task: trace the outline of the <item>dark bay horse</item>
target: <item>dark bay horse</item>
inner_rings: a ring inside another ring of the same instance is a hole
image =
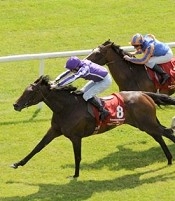
[[[69,138],[73,146],[75,162],[75,172],[73,177],[78,177],[79,173],[81,157],[81,146],[82,138],[90,136],[93,134],[96,127],[96,120],[88,110],[89,104],[83,100],[82,95],[75,94],[76,87],[71,86],[67,86],[63,88],[55,90],[50,90],[50,82],[48,76],[42,76],[27,87],[19,98],[14,104],[14,108],[16,111],[20,111],[25,108],[35,105],[42,101],[52,110],[53,114],[51,122],[51,126],[43,138],[29,154],[21,160],[10,166],[17,169],[20,166],[24,166],[33,156],[39,152],[55,138],[63,135],[68,138]],[[160,124],[160,123],[156,116],[156,108],[155,103],[158,105],[175,105],[175,100],[167,95],[153,93],[149,92],[131,91],[123,91],[118,93],[123,99],[125,107],[125,119],[124,124],[128,124],[144,131],[155,139],[160,145],[167,159],[168,164],[172,164],[172,156],[167,146],[164,141],[163,136],[170,139],[175,143],[175,137],[171,128],[167,128]],[[97,134],[107,131],[116,127],[113,125],[106,125],[101,129],[99,129]]]
[[[131,54],[123,50],[119,45],[115,45],[114,43],[109,40],[108,40],[101,45],[97,48],[94,49],[91,54],[86,57],[88,59],[98,64],[103,65],[107,65],[112,76],[114,80],[119,87],[120,92],[121,91],[140,91],[157,92],[157,90],[152,80],[148,77],[147,72],[144,65],[136,64],[130,62],[123,59],[123,55],[127,55],[131,56]],[[172,90],[166,88],[162,86],[159,90],[160,93],[171,95],[174,93],[174,90],[170,89]]]

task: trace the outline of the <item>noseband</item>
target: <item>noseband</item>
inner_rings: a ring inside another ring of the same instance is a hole
[[[49,97],[50,93],[47,94],[47,96],[45,96],[42,90],[42,87],[34,84],[31,84],[31,87],[35,88],[32,90],[35,91],[35,95],[34,93],[30,98],[29,101],[27,101],[25,105],[26,105],[27,108],[29,104],[31,99],[33,100],[31,101],[35,100],[36,94],[39,94],[40,93],[44,100],[47,101],[48,97]]]

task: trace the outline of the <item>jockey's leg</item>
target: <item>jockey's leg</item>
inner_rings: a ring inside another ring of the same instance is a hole
[[[87,100],[87,101],[96,107],[100,113],[100,120],[104,121],[107,116],[109,115],[109,111],[105,109],[102,105],[97,99],[96,97],[93,97]]]
[[[85,86],[83,89],[84,92],[83,97],[84,99],[89,102],[97,108],[101,114],[100,115],[100,120],[105,120],[105,118],[109,115],[109,111],[104,108],[103,107],[101,103],[101,102],[98,101],[97,97],[94,97],[98,94],[102,92],[108,88],[112,83],[112,80],[110,74],[108,74],[102,81],[98,82],[89,81]]]
[[[151,69],[160,75],[161,77],[160,85],[161,83],[162,85],[165,84],[165,83],[170,77],[159,65],[155,64],[153,68]]]

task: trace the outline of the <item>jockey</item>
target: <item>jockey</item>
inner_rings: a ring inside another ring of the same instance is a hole
[[[78,79],[79,78],[84,78],[85,80],[89,80],[89,82],[80,90],[82,91],[84,100],[89,102],[95,106],[99,111],[101,113],[100,116],[100,120],[103,120],[102,121],[109,115],[109,111],[104,108],[103,107],[99,101],[95,98],[95,95],[100,93],[107,89],[112,83],[112,79],[106,68],[103,67],[86,59],[82,60],[75,56],[72,56],[67,60],[65,68],[68,69],[68,70],[59,75],[51,85],[51,89],[56,89],[60,87],[60,86],[64,86]]]
[[[158,64],[169,62],[172,58],[173,57],[173,53],[170,47],[166,44],[157,40],[154,35],[148,34],[144,36],[138,33],[132,37],[131,44],[136,50],[135,54],[139,54],[143,53],[144,54],[142,58],[128,57],[130,56],[126,55],[125,54],[124,59],[129,61],[133,63],[140,64],[144,64],[148,67],[150,68],[161,76],[161,79],[160,84],[162,84],[163,85],[170,77]]]

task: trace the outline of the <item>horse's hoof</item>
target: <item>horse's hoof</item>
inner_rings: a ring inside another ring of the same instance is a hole
[[[172,160],[170,161],[168,161],[168,166],[172,165]]]
[[[76,181],[78,177],[70,176],[68,176],[67,179],[71,180],[75,180]]]
[[[11,168],[17,169],[19,167],[15,164],[10,165]]]

